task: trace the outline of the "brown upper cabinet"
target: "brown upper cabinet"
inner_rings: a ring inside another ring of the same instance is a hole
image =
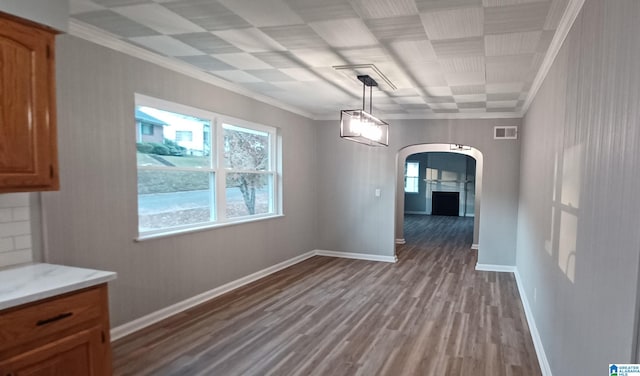
[[[54,190],[59,189],[57,157],[54,48],[56,32],[43,26],[0,13],[0,193]]]

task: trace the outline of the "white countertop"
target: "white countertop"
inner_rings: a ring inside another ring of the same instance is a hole
[[[103,271],[44,263],[33,264],[18,266],[0,270],[0,310],[58,295],[103,283],[115,279],[117,274],[113,272]]]

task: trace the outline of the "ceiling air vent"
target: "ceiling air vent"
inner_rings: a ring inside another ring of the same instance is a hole
[[[518,132],[517,130],[517,126],[495,126],[494,129],[494,139],[517,139]]]

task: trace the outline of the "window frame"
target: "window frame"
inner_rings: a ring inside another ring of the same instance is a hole
[[[136,196],[137,236],[134,240],[139,241],[217,228],[227,226],[265,220],[273,218],[283,217],[282,188],[281,139],[278,128],[232,117],[201,109],[136,93],[134,107],[145,106],[210,121],[209,137],[211,146],[209,167],[198,168],[159,166],[138,166],[136,161],[136,177],[141,167],[145,170],[180,171],[195,171],[209,174],[210,208],[210,221],[140,232],[138,202],[139,196],[138,189],[136,184]],[[224,124],[266,133],[270,136],[268,149],[269,157],[268,169],[263,171],[249,171],[228,169],[224,165]],[[226,194],[226,176],[230,173],[255,173],[271,175],[272,179],[268,213],[248,215],[228,218],[226,214],[227,205]]]
[[[405,162],[404,185],[404,193],[407,194],[419,194],[420,192],[420,163],[419,161],[407,160]],[[408,166],[411,162],[411,164],[416,164],[417,166],[418,175],[416,176],[409,176],[408,173]],[[417,190],[415,191],[407,191],[407,182],[409,178],[414,179],[415,179],[416,183],[415,186]]]
[[[140,122],[141,131],[141,135],[144,136],[153,136],[155,129],[154,131],[155,126],[153,124],[142,122]],[[145,129],[149,129],[149,133],[145,133]]]

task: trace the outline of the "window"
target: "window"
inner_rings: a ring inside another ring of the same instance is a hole
[[[183,141],[192,142],[193,140],[193,132],[191,131],[187,131],[184,130],[180,131],[176,131],[175,134],[175,141],[178,142],[185,142]],[[204,132],[203,135],[204,137]]]
[[[161,135],[162,142],[137,142],[138,198],[138,230],[141,238],[160,234],[180,232],[278,215],[280,211],[278,192],[281,177],[277,169],[276,152],[277,140],[275,128],[226,117],[212,113],[136,94],[136,110],[157,119],[166,126],[156,129]]]
[[[419,162],[407,161],[405,171],[405,193],[419,193]]]
[[[141,123],[141,134],[144,135],[153,135],[154,133],[154,126],[150,124]]]

